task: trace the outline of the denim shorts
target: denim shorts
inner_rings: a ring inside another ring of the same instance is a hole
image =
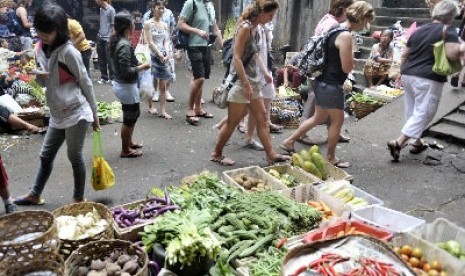
[[[321,109],[344,109],[344,92],[342,86],[338,86],[329,84],[319,81],[314,81],[314,92],[316,101],[316,105],[320,106]]]
[[[152,69],[152,74],[154,78],[154,79],[165,80],[169,80],[172,78],[172,74],[171,74],[168,60],[166,63],[161,62],[157,57],[153,56],[152,57],[151,59],[152,63],[151,67]]]
[[[241,81],[236,81],[236,82],[231,89],[228,94],[228,102],[240,103],[245,104],[249,104],[250,102],[244,95],[244,89]],[[263,95],[260,88],[260,83],[250,82],[252,89],[252,99],[256,99],[264,97],[263,96]]]

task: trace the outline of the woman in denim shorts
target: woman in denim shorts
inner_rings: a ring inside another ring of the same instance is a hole
[[[300,125],[298,129],[287,139],[282,143],[280,147],[290,153],[295,151],[294,146],[295,141],[309,130],[318,125],[330,120],[330,125],[328,129],[328,141],[327,158],[328,162],[336,166],[346,168],[351,165],[347,162],[343,162],[335,156],[335,151],[344,119],[344,95],[342,86],[347,77],[348,73],[353,69],[354,61],[352,51],[352,38],[350,32],[363,29],[367,23],[373,21],[374,17],[372,6],[364,1],[357,1],[347,8],[346,13],[347,20],[340,25],[347,27],[347,31],[334,32],[328,39],[326,46],[328,50],[326,64],[324,72],[320,76],[315,79],[314,91],[316,100],[316,105],[315,114]]]

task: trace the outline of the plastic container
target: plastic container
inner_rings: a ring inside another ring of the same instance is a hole
[[[398,211],[377,205],[367,206],[369,207],[351,211],[352,218],[357,219],[382,228],[395,233],[405,233],[411,231],[416,228],[426,223],[424,220],[411,216],[405,214]]]
[[[465,276],[465,267],[461,266],[457,266],[456,264],[451,262],[450,255],[446,251],[440,249],[433,244],[416,236],[409,233],[403,233],[395,236],[392,240],[392,246],[396,247],[400,247],[404,245],[408,245],[413,248],[417,247],[421,249],[426,260],[429,263],[434,260],[439,261],[442,265],[442,270],[447,272],[448,275],[461,276]]]
[[[299,183],[299,185],[310,184],[315,184],[320,182],[320,179],[315,176],[308,174],[303,171],[298,169],[295,167],[288,165],[276,165],[274,166],[265,167],[264,169],[268,174],[271,169],[272,169],[277,171],[278,173],[283,174],[288,174],[294,177]],[[277,178],[275,179],[282,183],[285,187],[286,185]]]
[[[427,241],[431,243],[440,250],[445,252],[450,257],[448,262],[455,268],[465,272],[465,260],[461,260],[444,250],[438,247],[436,243],[442,242],[446,242],[450,240],[454,240],[458,242],[462,247],[462,251],[465,250],[465,229],[459,227],[455,224],[451,222],[444,218],[437,218],[434,222],[423,225],[413,230],[411,234]]]
[[[232,186],[237,187],[243,191],[252,192],[251,190],[248,190],[234,180],[234,177],[240,174],[244,174],[248,176],[263,180],[265,185],[271,187],[272,190],[283,190],[288,188],[272,176],[263,169],[257,166],[250,166],[252,167],[238,168],[240,169],[228,170],[223,172],[223,176],[225,183]]]
[[[336,238],[340,230],[345,232],[354,227],[354,234],[360,234],[360,232],[366,234],[384,241],[388,241],[392,239],[393,233],[384,229],[377,227],[355,220],[344,220],[332,225],[312,231],[305,235],[303,239],[306,243],[309,243],[320,240]]]
[[[336,200],[343,202],[343,204],[347,205],[349,209],[354,210],[367,207],[370,206],[378,205],[380,206],[384,205],[384,201],[376,197],[357,187],[349,183],[348,183],[335,190],[332,194],[332,195],[327,195],[330,196]],[[354,191],[354,195],[355,197],[359,197],[363,199],[367,202],[368,206],[361,206],[359,207],[347,204],[341,199],[335,198],[333,195],[344,188],[352,189]],[[325,184],[324,184],[316,186],[320,193],[327,193],[321,189]],[[326,184],[327,184],[331,182],[326,182]]]

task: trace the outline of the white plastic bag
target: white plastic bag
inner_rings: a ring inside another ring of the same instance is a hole
[[[149,46],[147,42],[145,42],[144,36],[144,32],[142,32],[140,36],[140,38],[137,45],[136,46],[134,52],[136,57],[139,62],[144,63],[151,62],[151,52]]]
[[[144,95],[148,96],[152,96],[154,91],[153,82],[153,77],[151,73],[150,69],[146,70],[145,70],[139,73],[139,80],[140,84],[139,87],[140,97],[143,97]]]

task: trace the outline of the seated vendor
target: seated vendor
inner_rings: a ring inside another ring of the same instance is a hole
[[[388,75],[389,69],[393,61],[393,46],[390,44],[393,39],[393,31],[389,29],[384,31],[383,31],[380,37],[380,42],[372,46],[372,50],[364,68],[364,72],[367,82],[368,88],[372,87],[375,82],[377,86],[384,83],[388,79]]]
[[[300,61],[300,55],[296,54],[290,60],[285,66],[277,70],[276,87],[282,86],[294,88],[299,88],[302,83],[306,81],[306,77],[302,75],[297,67]]]
[[[10,132],[22,130],[27,130],[28,133],[33,134],[45,134],[47,128],[41,128],[33,125],[25,121],[9,111],[9,109],[5,107],[0,105],[0,132]]]
[[[0,40],[0,73],[7,72],[9,68],[9,60],[15,58],[15,57],[19,57],[25,53],[25,51],[17,52],[16,52],[9,50],[9,45],[7,40],[2,38]]]

